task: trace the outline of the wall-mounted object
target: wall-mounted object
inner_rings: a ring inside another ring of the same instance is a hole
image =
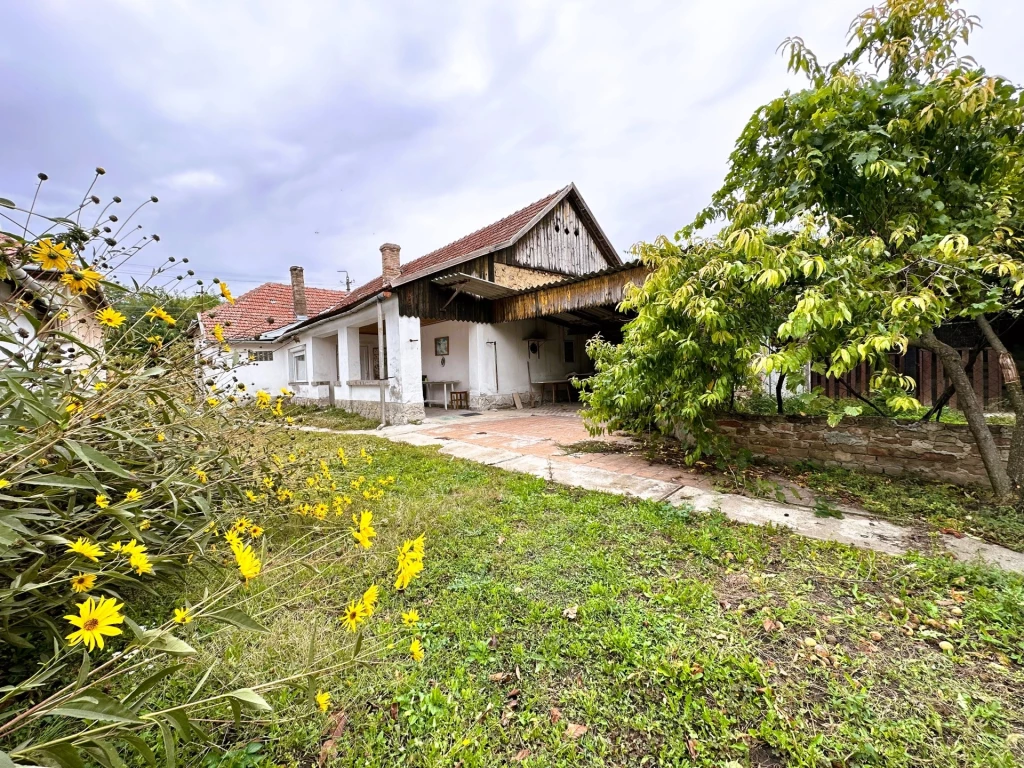
[[[449,336],[435,337],[435,356],[447,356],[449,353]]]

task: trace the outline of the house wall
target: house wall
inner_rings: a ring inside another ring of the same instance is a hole
[[[104,341],[103,329],[95,316],[95,310],[80,296],[68,296],[63,286],[56,285],[50,299],[62,303],[62,309],[68,316],[63,320],[53,320],[51,329],[74,336],[85,346],[92,348],[98,354],[102,354]],[[12,301],[13,291],[9,285],[0,282],[0,304],[4,308],[0,313],[0,326],[22,343],[15,344],[0,342],[4,349],[19,352],[27,357],[34,355],[39,343],[34,327],[21,309]],[[95,361],[91,354],[83,352],[70,361],[69,367],[78,370],[92,366]],[[25,330],[29,335],[23,341],[17,330]]]
[[[472,324],[461,322],[449,322],[421,325],[422,351],[422,373],[432,381],[451,380],[458,382],[455,389],[467,391],[470,387],[470,374],[469,341]],[[438,337],[449,337],[449,354],[443,357],[435,355],[435,342]],[[430,388],[430,397],[435,398],[441,396],[440,388]],[[445,365],[440,365],[443,358]]]
[[[276,395],[280,389],[288,385],[287,357],[280,347],[268,344],[254,344],[232,343],[230,353],[225,353],[216,347],[210,346],[202,353],[207,362],[205,372],[206,378],[213,378],[218,386],[226,391],[235,389],[236,383],[244,383],[249,394],[261,389]],[[250,352],[272,351],[274,356],[272,361],[247,361]],[[224,370],[218,366],[227,364],[230,370]]]
[[[562,378],[571,373],[583,373],[592,371],[593,367],[583,348],[588,337],[584,334],[576,334],[562,326],[542,320],[529,320],[498,324],[473,324],[469,326],[469,352],[470,406],[476,408],[513,406],[513,393],[528,394],[531,390],[531,381]],[[575,348],[575,362],[567,363],[563,361],[563,342],[567,339],[573,339]],[[539,344],[539,356],[529,356],[526,336],[545,337],[544,343]],[[538,394],[541,388],[534,386],[532,390]]]

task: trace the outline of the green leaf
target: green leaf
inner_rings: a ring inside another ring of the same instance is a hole
[[[82,661],[77,679],[75,690],[83,688],[87,678],[91,669],[91,664],[89,655],[87,650],[83,647]]]
[[[63,716],[89,720],[138,724],[144,722],[120,702],[103,693],[96,690],[90,689],[72,699],[60,707],[50,710],[47,714],[53,716]]]
[[[166,768],[176,768],[176,746],[173,731],[165,722],[159,722],[158,725],[161,732],[165,752]]]
[[[228,697],[241,703],[251,708],[262,711],[272,711],[272,707],[266,702],[266,700],[250,688],[241,688],[227,694]]]
[[[164,679],[183,667],[188,665],[184,663],[179,663],[162,668],[154,673],[141,682],[126,696],[122,699],[122,703],[134,711],[137,711],[144,701],[148,693],[159,683]]]
[[[143,632],[138,642],[141,646],[173,655],[191,655],[196,653],[195,649],[184,641],[167,631],[153,630]]]
[[[3,207],[12,209],[16,207],[14,202],[6,198],[0,198],[0,207]],[[0,762],[0,768],[4,768],[1,760]]]
[[[149,766],[156,766],[156,761],[155,756],[151,749],[141,737],[131,733],[118,733],[117,738],[132,746],[135,750]]]
[[[269,633],[269,629],[255,620],[242,610],[234,608],[229,608],[205,614],[203,614],[203,618],[208,618],[237,627],[244,630],[262,633]]]
[[[91,466],[97,467],[123,478],[131,480],[136,480],[135,476],[123,468],[109,457],[89,445],[79,443],[73,440],[65,438],[64,442],[84,461]]]
[[[66,743],[60,743],[51,745],[34,751],[45,755],[54,760],[63,768],[86,768],[85,764],[78,752],[74,747]]]

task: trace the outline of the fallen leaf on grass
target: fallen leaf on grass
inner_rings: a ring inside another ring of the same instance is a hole
[[[510,673],[506,672],[499,672],[492,674],[488,676],[489,681],[499,683],[505,682],[507,680],[511,677]]]
[[[963,532],[953,528],[942,528],[941,533],[954,536],[956,538],[960,539],[964,538]]]
[[[560,710],[553,706],[550,710],[550,718],[552,723],[558,723],[562,718],[562,714]]]
[[[577,617],[578,609],[578,605],[573,605],[563,610],[562,616],[570,620],[575,620]]]
[[[697,758],[697,744],[696,740],[692,739],[687,739],[686,746],[691,759],[696,760]]]
[[[570,722],[567,723],[566,736],[571,739],[575,740],[580,738],[589,730],[587,725],[575,724]]]
[[[342,734],[347,724],[347,714],[343,711],[338,711],[329,718],[328,727],[331,736],[322,745],[319,756],[318,764],[321,768],[326,765],[333,756],[336,750],[336,743]]]
[[[531,755],[531,750],[527,748],[522,748],[512,759],[517,762],[521,762]]]

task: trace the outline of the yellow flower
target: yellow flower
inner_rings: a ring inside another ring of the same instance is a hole
[[[425,654],[422,645],[418,639],[413,639],[410,645],[409,652],[412,659],[417,662],[421,662]]]
[[[194,620],[188,608],[174,608],[174,622],[180,625],[191,623]]]
[[[206,484],[208,481],[208,477],[207,473],[203,470],[194,465],[190,469],[195,475],[198,480],[203,484]]]
[[[330,693],[320,690],[315,697],[317,705],[321,712],[327,712],[330,706],[332,697]]]
[[[96,576],[92,574],[79,573],[70,580],[73,591],[77,593],[89,592],[95,584]]]
[[[239,533],[233,529],[226,532],[224,535],[225,540],[233,550],[237,547],[239,548],[243,545]]]
[[[152,335],[146,337],[146,341],[151,344],[155,345],[159,349],[163,344],[163,337],[158,335]]]
[[[96,312],[96,317],[100,324],[112,328],[118,328],[128,319],[125,315],[116,310],[111,307],[106,307]]]
[[[0,478],[0,490],[4,489],[10,485],[10,483],[8,480]]]
[[[294,419],[291,417],[286,417],[286,423],[290,425],[293,424],[294,424]]]
[[[259,500],[259,496],[250,489],[248,489],[244,492],[246,496],[249,501],[254,503]]]
[[[159,319],[169,326],[174,326],[177,322],[173,317],[166,312],[168,311],[161,306],[156,306],[144,315],[153,319]]]
[[[95,503],[100,509],[104,509],[108,507],[110,503],[108,496],[104,494],[97,494],[95,498]]]
[[[255,524],[249,527],[249,531],[250,535],[254,538],[258,538],[262,536],[264,532],[263,528]]]
[[[147,548],[145,544],[140,544],[137,540],[133,538],[126,544],[122,545],[120,551],[125,554],[132,555],[146,552]]]
[[[271,410],[271,413],[276,416],[280,417],[284,415],[282,407],[282,399],[279,397],[274,406]]]
[[[106,382],[99,381],[93,384],[93,390],[97,392],[102,391],[107,388]]]
[[[239,531],[244,531],[248,529],[252,524],[252,520],[245,516],[240,516],[233,521],[233,528]]]
[[[218,342],[223,344],[225,342],[224,331],[223,326],[218,323],[213,326],[212,332],[215,338]]]
[[[340,618],[347,630],[354,633],[357,629],[359,624],[366,619],[365,611],[360,602],[352,601],[346,609],[344,615]]]
[[[230,304],[235,304],[235,300],[231,293],[229,288],[227,284],[223,282],[220,282],[220,291],[223,298]]]
[[[95,289],[99,284],[102,279],[102,275],[90,269],[86,268],[85,269],[66,272],[61,277],[61,282],[68,287],[72,294],[79,295]]]
[[[157,433],[156,438],[157,442],[161,442],[165,441],[166,437],[164,432],[161,432]]]
[[[368,617],[372,616],[379,598],[379,587],[376,585],[371,585],[365,592],[360,601],[364,615]]]
[[[120,541],[116,541],[109,544],[110,551],[115,553],[119,553],[123,551],[123,546]]]
[[[419,622],[420,618],[417,609],[411,609],[411,610],[401,614],[403,625],[412,626]]]
[[[259,408],[262,409],[269,407],[271,400],[271,395],[267,392],[263,390],[258,390],[256,393],[256,403]]]
[[[206,400],[207,404],[212,407],[216,407],[220,402],[218,398],[210,396]]]
[[[277,499],[282,502],[291,500],[294,495],[292,491],[288,489],[284,488],[279,488],[276,493]]]
[[[98,558],[104,555],[102,548],[98,545],[88,541],[80,536],[74,543],[68,544],[68,551],[74,552],[94,562],[98,562]]]
[[[73,414],[83,409],[83,405],[79,402],[72,401],[67,403],[65,409],[68,414]]]
[[[70,270],[74,255],[64,243],[54,241],[49,238],[43,238],[32,249],[32,259],[41,265],[43,269],[65,271]]]
[[[354,539],[364,548],[369,549],[372,545],[371,539],[376,536],[376,532],[372,526],[372,513],[368,510],[363,510],[357,518],[356,514],[352,516],[353,522],[357,527],[351,529]]]
[[[247,545],[243,548],[238,548],[234,552],[239,570],[241,575],[246,582],[260,574],[262,565],[260,560],[256,556],[250,545]]]
[[[285,397],[289,397],[295,394],[290,389],[286,387],[282,387],[280,390],[281,395]]]
[[[97,601],[91,598],[77,605],[79,613],[64,616],[77,630],[66,636],[71,647],[84,642],[91,652],[97,646],[102,650],[104,646],[104,636],[112,636],[121,634],[122,630],[113,625],[122,624],[125,619],[120,612],[124,605],[117,603],[115,599],[102,597]]]
[[[297,461],[297,457],[294,453],[290,453],[287,458],[290,463],[293,463]]]
[[[153,574],[153,569],[148,557],[143,551],[137,551],[131,554],[129,562],[130,567],[135,570],[138,575],[149,574]]]
[[[125,501],[130,502],[139,501],[142,497],[142,493],[136,488],[132,488],[127,492],[125,497]]]
[[[262,482],[265,488],[272,489],[274,488],[274,484],[272,479],[268,477],[263,477]]]
[[[139,526],[139,530],[149,530],[151,527],[151,519],[144,519]]]

